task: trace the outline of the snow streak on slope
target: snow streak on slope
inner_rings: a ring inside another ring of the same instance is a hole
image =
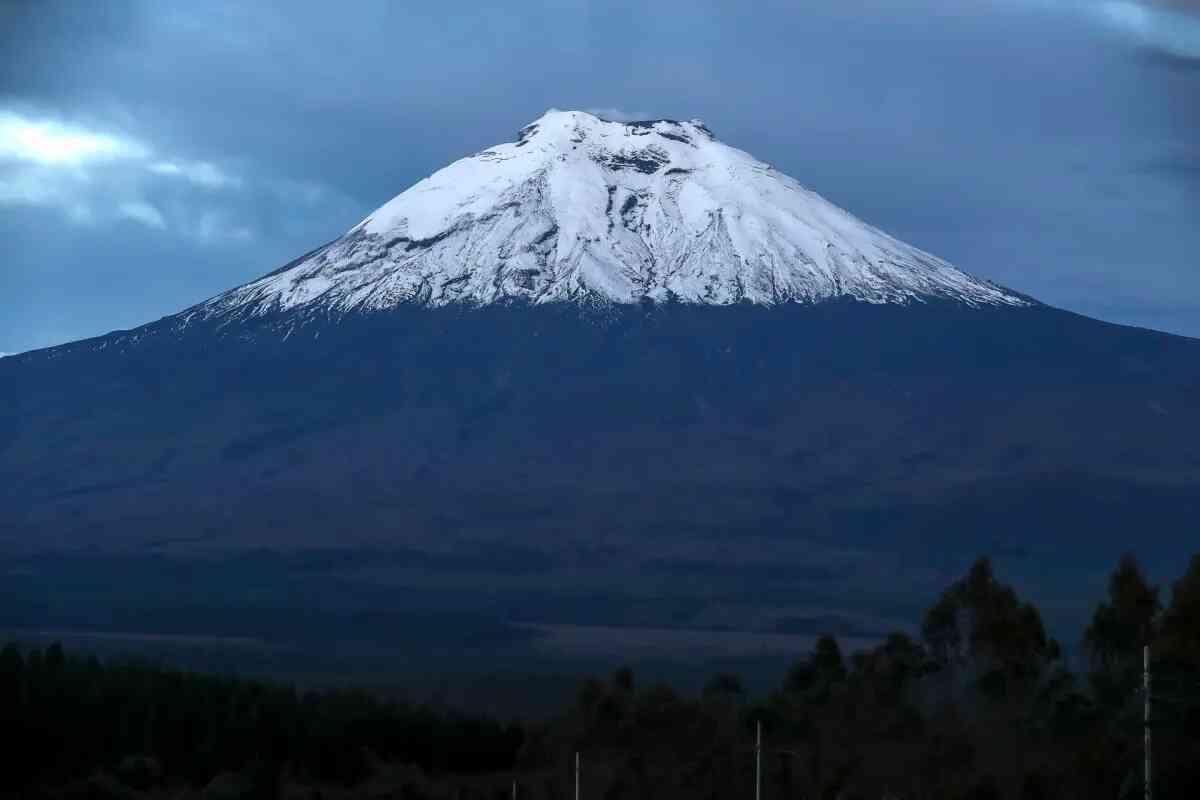
[[[973,305],[1025,305],[1029,301],[878,231],[744,152],[721,143],[698,121],[611,122],[580,111],[551,111],[522,130],[517,142],[498,145],[449,165],[388,202],[339,239],[272,274],[192,309],[204,317],[253,315],[302,309],[342,312],[385,309],[401,304],[485,304],[515,299],[530,302],[632,303],[646,299],[708,304],[814,302],[842,295],[880,304],[941,297]]]

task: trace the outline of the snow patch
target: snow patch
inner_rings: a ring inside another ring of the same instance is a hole
[[[479,305],[519,299],[526,302],[635,303],[646,299],[722,305],[743,302],[767,305],[848,297],[875,303],[906,303],[941,297],[973,306],[1028,305],[1028,299],[960,270],[865,223],[748,154],[716,140],[700,120],[612,121],[585,112],[552,110],[521,130],[516,142],[499,144],[444,167],[377,209],[339,239],[279,271],[216,298],[196,309],[202,316],[262,314],[301,308],[338,313],[384,309],[407,303],[440,306],[457,303]]]

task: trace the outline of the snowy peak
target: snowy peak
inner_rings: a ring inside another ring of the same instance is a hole
[[[905,303],[934,297],[973,305],[1025,305],[1030,301],[989,282],[971,276],[864,223],[746,153],[717,141],[701,121],[614,122],[584,112],[552,110],[521,130],[516,141],[495,146],[450,164],[389,201],[337,240],[278,271],[201,305],[203,315],[264,314],[305,307],[337,312],[386,309],[402,304],[485,304],[515,300],[530,302],[630,303],[666,299],[705,304],[814,302],[842,296],[878,303]]]

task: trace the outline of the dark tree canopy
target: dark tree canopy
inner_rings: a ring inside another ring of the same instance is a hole
[[[1039,612],[1032,604],[1020,602],[1013,588],[996,580],[990,560],[984,556],[974,563],[965,577],[952,584],[927,613],[922,628],[923,637],[931,652],[940,663],[947,664],[974,661],[986,669],[998,669],[1012,673],[1035,673],[1043,661],[1057,657],[1057,645],[1048,638]]]
[[[738,698],[744,695],[745,691],[741,678],[731,673],[717,673],[705,685],[703,692],[704,696],[710,698]]]
[[[1161,633],[1164,646],[1172,653],[1187,660],[1194,665],[1200,666],[1200,553],[1193,556],[1184,575],[1175,582],[1172,588],[1171,602],[1163,616]]]
[[[831,684],[843,680],[847,673],[846,667],[839,643],[833,635],[822,635],[817,641],[812,654],[796,663],[789,672],[786,685],[789,690],[796,692],[803,692],[813,689],[825,689]]]
[[[983,558],[939,597],[925,617],[922,643],[902,631],[847,657],[836,637],[825,635],[788,671],[782,686],[765,696],[749,696],[736,673],[719,673],[694,697],[661,682],[637,686],[630,668],[619,669],[610,680],[587,679],[559,713],[546,720],[507,725],[486,717],[390,702],[360,690],[299,693],[287,685],[185,673],[146,664],[96,661],[52,648],[0,648],[0,724],[7,734],[0,797],[209,797],[197,789],[220,777],[243,788],[242,797],[400,797],[412,800],[494,800],[510,797],[515,776],[521,800],[568,800],[572,794],[574,756],[582,753],[583,796],[616,800],[742,797],[752,792],[757,729],[762,726],[765,797],[1078,799],[1123,796],[1140,789],[1142,730],[1135,671],[1098,668],[1080,682],[1059,662],[1036,609],[997,579]],[[1174,586],[1154,648],[1157,800],[1192,798],[1200,781],[1200,694],[1189,698],[1187,686],[1200,687],[1200,557]],[[1152,631],[1159,600],[1131,557],[1120,562],[1086,639],[1101,660],[1128,657]],[[944,667],[964,662],[977,672],[974,680],[960,680],[966,673]]]
[[[1125,554],[1110,579],[1108,601],[1098,606],[1084,636],[1084,644],[1096,665],[1102,668],[1111,668],[1137,661],[1141,656],[1141,648],[1150,643],[1154,637],[1157,616],[1161,607],[1158,588],[1150,585],[1132,554]]]

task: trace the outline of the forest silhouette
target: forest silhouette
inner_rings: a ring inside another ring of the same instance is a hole
[[[632,669],[581,681],[573,703],[544,720],[518,722],[394,701],[360,690],[300,691],[282,683],[189,673],[154,664],[112,660],[11,644],[0,651],[0,726],[5,732],[0,791],[6,797],[79,798],[385,798],[465,800],[566,800],[573,794],[575,753],[581,754],[580,791],[589,800],[753,797],[755,728],[764,732],[762,792],[765,798],[888,798],[1126,798],[1143,794],[1143,647],[1151,647],[1155,798],[1191,798],[1200,782],[1200,560],[1197,554],[1164,598],[1130,555],[1120,561],[1082,639],[1089,663],[1078,673],[1067,668],[1060,645],[1048,635],[1038,610],[995,576],[989,559],[980,559],[930,605],[916,637],[897,631],[873,649],[846,655],[834,635],[820,636],[811,654],[794,664],[775,691],[750,697],[736,674],[715,674],[698,696],[685,696],[665,683],[640,686]]]

